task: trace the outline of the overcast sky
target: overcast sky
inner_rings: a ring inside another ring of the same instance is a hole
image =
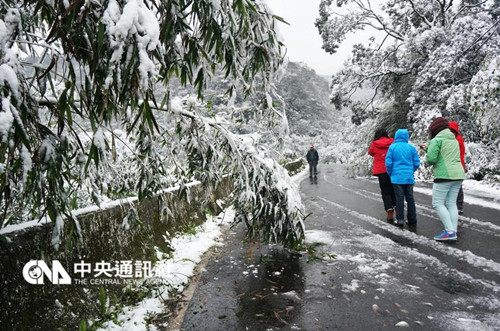
[[[319,15],[319,6],[320,0],[266,0],[267,4],[275,14],[284,18],[291,25],[279,24],[279,30],[284,39],[285,44],[288,50],[288,56],[291,61],[295,61],[304,62],[315,70],[318,74],[327,75],[335,73],[349,57],[353,44],[362,40],[367,41],[371,33],[359,33],[349,38],[343,43],[336,54],[332,55],[325,52],[321,47],[322,41],[317,29],[314,24],[316,19]],[[380,2],[380,0],[376,0],[372,2]]]

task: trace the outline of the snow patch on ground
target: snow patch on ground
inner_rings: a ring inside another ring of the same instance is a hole
[[[491,331],[500,329],[500,320],[498,315],[492,314],[488,314],[485,316],[480,317],[473,314],[469,312],[459,311],[461,312],[454,312],[437,315],[433,316],[437,323],[441,325],[443,329],[449,330],[460,331],[466,331],[470,330],[481,331]]]
[[[342,289],[342,292],[346,293],[355,292],[357,291],[359,287],[360,287],[359,282],[357,279],[353,279],[350,284],[346,284],[342,283],[341,285]]]
[[[218,239],[222,231],[221,226],[225,224],[233,222],[235,214],[235,210],[231,207],[216,217],[208,217],[207,221],[198,227],[195,235],[183,235],[176,237],[171,240],[170,244],[174,251],[170,258],[157,262],[153,270],[154,277],[161,284],[155,292],[156,296],[147,298],[139,303],[138,305],[124,308],[123,312],[117,317],[118,323],[109,322],[102,328],[105,330],[147,330],[149,326],[147,325],[145,320],[148,316],[160,313],[165,309],[163,301],[169,297],[171,292],[181,292],[187,284],[193,275],[196,265],[200,262],[203,255],[208,249],[215,245],[219,245]]]
[[[310,229],[312,230],[306,230],[305,233],[305,242],[309,244],[318,243],[328,245],[333,244],[334,240],[333,236],[328,232],[320,230]]]

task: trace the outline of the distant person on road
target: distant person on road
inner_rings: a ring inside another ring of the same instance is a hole
[[[368,154],[373,157],[372,175],[379,177],[378,178],[380,188],[385,211],[387,212],[387,222],[394,222],[394,208],[396,205],[396,199],[393,186],[390,178],[387,172],[385,164],[385,159],[390,145],[393,143],[394,139],[389,137],[386,129],[378,129],[375,133],[373,141],[372,141],[368,150]]]
[[[309,171],[310,175],[309,178],[312,178],[317,176],[317,165],[319,160],[319,156],[318,153],[313,144],[311,144],[310,147],[309,151],[307,152],[306,159],[309,165]]]
[[[465,162],[465,146],[463,137],[460,131],[458,122],[452,121],[449,122],[449,127],[459,144],[460,155],[460,159],[465,173],[469,172],[468,171],[467,166]],[[461,184],[457,199],[457,206],[459,215],[463,214],[463,210],[464,196],[462,185]]]
[[[413,192],[413,185],[415,184],[414,173],[420,166],[420,162],[417,150],[414,146],[408,143],[409,139],[409,133],[407,129],[397,129],[394,139],[394,143],[389,148],[385,161],[386,168],[394,188],[396,199],[396,225],[400,227],[404,227],[404,204],[405,198],[407,205],[407,223],[412,228],[416,227],[417,223],[416,209]]]
[[[449,124],[448,120],[442,117],[438,117],[433,121],[429,127],[429,131],[431,139],[427,146],[423,146],[426,150],[427,154],[426,158],[428,163],[433,165],[433,172],[434,180],[432,198],[433,207],[435,208],[444,227],[443,231],[433,238],[438,241],[457,240],[458,211],[456,202],[462,181],[465,179],[465,172],[461,161],[459,144],[455,136],[449,128]]]

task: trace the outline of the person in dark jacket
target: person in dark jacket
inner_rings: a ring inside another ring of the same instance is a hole
[[[413,185],[415,184],[414,173],[420,166],[420,160],[416,148],[412,145],[408,143],[409,139],[409,133],[407,129],[400,129],[396,131],[394,143],[390,146],[386,156],[385,163],[387,171],[391,178],[396,197],[396,225],[404,227],[404,201],[406,198],[407,206],[407,222],[410,227],[415,227],[417,223],[416,208],[413,193]]]
[[[306,156],[306,159],[309,165],[309,170],[310,176],[308,177],[312,178],[317,176],[317,165],[319,160],[319,156],[318,153],[313,144],[311,144],[310,148]]]
[[[385,162],[386,155],[390,145],[393,143],[394,139],[390,138],[386,130],[384,129],[378,129],[375,133],[374,140],[372,141],[368,150],[368,154],[374,158],[372,169],[372,174],[378,177],[379,185],[380,187],[385,210],[387,213],[387,222],[394,222],[394,208],[396,205],[396,199],[392,183],[386,169]]]
[[[449,127],[459,144],[460,156],[461,163],[463,167],[465,172],[467,172],[468,171],[467,166],[465,162],[465,147],[464,140],[459,128],[459,124],[458,123],[454,121],[450,121],[449,123]],[[464,196],[462,185],[461,184],[457,200],[457,205],[459,215],[463,214],[463,210]]]

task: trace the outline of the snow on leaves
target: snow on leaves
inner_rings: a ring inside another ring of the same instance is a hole
[[[121,11],[117,0],[111,0],[103,15],[103,21],[105,24],[111,48],[113,52],[110,60],[111,70],[106,79],[105,88],[110,86],[114,72],[117,77],[121,78],[120,66],[123,55],[133,52],[134,45],[139,52],[139,65],[138,67],[141,79],[141,84],[147,85],[150,77],[156,76],[157,72],[156,66],[148,53],[156,49],[159,45],[160,26],[153,11],[148,8],[142,0],[128,0]]]
[[[57,247],[64,219],[73,219],[71,209],[135,194],[143,199],[167,186],[199,179],[203,184],[218,182],[225,174],[235,179],[240,219],[255,226],[251,232],[262,232],[267,240],[295,243],[303,239],[299,201],[281,168],[262,155],[262,146],[249,150],[230,129],[233,125],[231,116],[240,110],[231,103],[239,89],[245,95],[255,95],[256,105],[246,108],[265,117],[286,124],[286,114],[273,106],[275,76],[283,61],[284,49],[274,30],[276,18],[262,2],[246,0],[159,1],[151,0],[58,1],[28,0],[21,4],[14,0],[4,0],[0,6],[0,87],[1,91],[0,206],[0,226],[29,217],[47,215],[55,224],[53,243]],[[229,107],[222,117],[207,113],[208,103],[199,103],[194,96],[181,101],[171,98],[171,83],[194,87],[198,98],[203,98],[207,83],[215,74],[225,75]]]
[[[398,125],[410,125],[417,140],[424,140],[427,136],[427,128],[433,117],[442,115],[460,122],[466,141],[483,144],[483,149],[492,149],[487,155],[498,153],[498,130],[485,131],[482,127],[498,127],[489,110],[497,102],[499,94],[494,82],[498,80],[498,70],[491,70],[500,52],[498,1],[460,1],[386,0],[379,8],[367,1],[338,1],[336,9],[331,0],[323,0],[320,7],[320,18],[316,23],[324,41],[324,49],[333,53],[349,33],[361,30],[367,31],[379,31],[379,39],[374,38],[366,45],[355,45],[350,62],[333,78],[331,101],[338,107],[349,106],[353,114],[352,119],[356,126],[368,119],[375,119],[378,125],[384,124],[393,112],[405,120]],[[484,176],[481,165],[477,165],[475,175]],[[372,91],[361,98],[355,98],[364,90]],[[471,155],[472,163],[479,159],[479,155]],[[346,5],[349,9],[347,14],[341,11]],[[481,81],[489,83],[477,84]]]
[[[185,145],[184,149],[188,155],[189,165],[187,172],[179,173],[178,177],[187,176],[192,176],[202,182],[218,183],[226,173],[234,173],[235,197],[233,202],[236,209],[236,221],[246,223],[249,236],[254,237],[262,235],[264,239],[270,242],[283,242],[290,245],[295,245],[301,242],[304,236],[304,226],[302,222],[302,216],[303,208],[297,188],[284,169],[271,158],[263,147],[256,143],[259,138],[249,135],[238,135],[231,132],[217,121],[204,117],[200,111],[200,105],[196,104],[194,100],[187,98],[182,101],[176,100],[178,119],[176,132],[181,144]],[[180,109],[182,103],[185,110]]]

